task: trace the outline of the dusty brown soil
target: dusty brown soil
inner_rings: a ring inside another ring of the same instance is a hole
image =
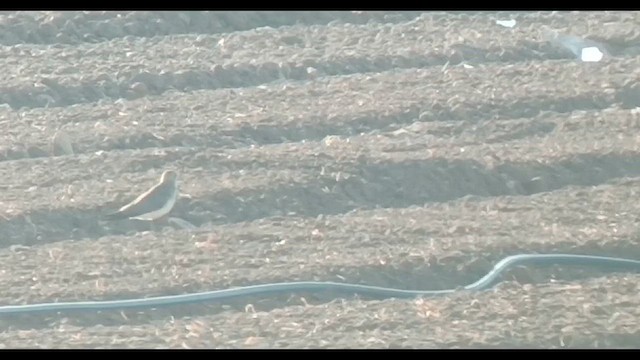
[[[477,280],[505,255],[556,252],[640,258],[638,227],[640,182],[640,30],[640,12],[487,13],[349,12],[5,12],[0,15],[0,176],[0,305],[82,300],[121,299],[194,292],[279,281],[310,280],[349,282],[409,289],[454,289]],[[413,300],[376,300],[332,294],[301,293],[158,309],[0,317],[0,348],[469,348],[636,347],[640,339],[639,274],[557,266],[513,269],[492,291]],[[195,231],[132,221],[106,222],[101,218],[156,182],[164,169],[178,170],[182,195],[171,215],[196,225]],[[611,56],[598,63],[583,63],[543,39],[542,26],[606,43]],[[52,136],[60,130],[67,134],[76,153],[65,155],[51,149]],[[517,19],[514,29],[496,26],[495,19]]]

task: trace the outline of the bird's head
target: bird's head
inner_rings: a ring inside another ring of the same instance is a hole
[[[165,171],[164,171],[161,178],[161,182],[175,182],[177,179],[177,174],[175,171],[171,170],[167,170]]]

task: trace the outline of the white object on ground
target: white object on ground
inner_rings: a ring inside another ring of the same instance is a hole
[[[602,59],[604,54],[600,51],[598,47],[592,46],[594,47],[587,47],[582,49],[581,54],[581,60],[584,62],[598,62]]]
[[[544,26],[542,33],[543,39],[550,42],[556,46],[563,47],[570,51],[579,59],[584,62],[599,62],[605,55],[609,56],[606,49],[603,48],[598,42],[572,35],[559,34],[559,33]]]
[[[513,28],[516,24],[516,20],[512,19],[510,20],[496,20],[496,24],[501,26],[509,28]]]

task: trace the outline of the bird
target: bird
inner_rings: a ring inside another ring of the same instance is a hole
[[[133,219],[147,221],[157,221],[167,216],[174,206],[179,194],[177,183],[177,173],[171,169],[164,171],[158,184],[157,184],[139,196],[134,200],[116,211],[104,216],[108,220]]]

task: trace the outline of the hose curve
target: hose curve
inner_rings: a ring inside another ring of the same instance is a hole
[[[0,315],[17,314],[31,314],[47,312],[76,311],[100,311],[117,309],[121,310],[135,308],[154,308],[163,306],[182,305],[195,303],[219,301],[258,295],[271,295],[280,293],[333,291],[353,295],[365,295],[376,298],[407,298],[440,296],[454,293],[457,289],[433,290],[408,290],[347,283],[325,282],[306,282],[291,282],[271,283],[226,289],[186,294],[132,299],[101,301],[64,302],[18,305],[0,306]],[[500,261],[484,276],[475,282],[461,288],[468,291],[480,291],[487,290],[495,286],[500,280],[500,276],[508,269],[518,265],[569,265],[592,266],[611,271],[640,271],[640,261],[613,257],[565,254],[520,254],[506,257]]]

